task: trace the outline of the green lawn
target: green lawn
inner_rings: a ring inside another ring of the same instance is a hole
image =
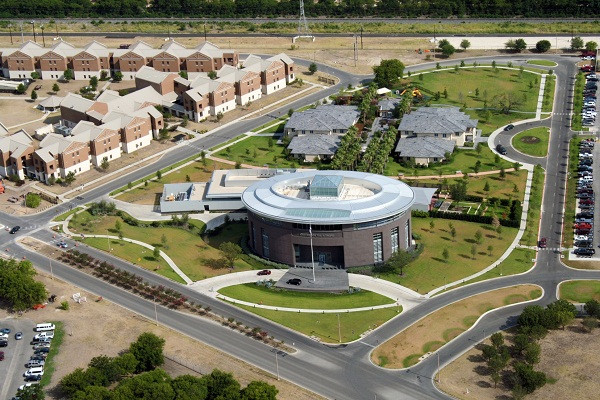
[[[341,330],[341,342],[349,342],[359,339],[361,334],[366,331],[378,327],[390,319],[398,315],[402,311],[402,307],[397,307],[355,312],[318,314],[320,313],[303,313],[276,311],[237,305],[241,308],[309,336],[314,336],[327,343],[339,343],[339,333]],[[338,314],[340,324],[338,329]]]
[[[572,124],[571,129],[574,131],[579,131],[584,130],[582,123],[582,117],[581,115],[583,107],[583,93],[585,86],[586,81],[584,73],[579,72],[576,77],[573,98],[573,107]],[[584,129],[587,130],[587,128]]]
[[[284,128],[287,121],[282,121],[282,122],[271,125],[269,128],[262,131],[259,133],[282,133],[284,132]]]
[[[393,304],[394,300],[374,292],[362,290],[360,292],[336,294],[332,293],[309,293],[271,288],[263,286],[259,286],[254,283],[248,283],[221,288],[218,292],[224,295],[238,300],[273,306],[281,307],[311,309],[341,309],[367,307],[388,304]]]
[[[408,287],[421,293],[426,293],[445,284],[462,279],[483,269],[499,258],[509,246],[517,232],[516,228],[503,227],[500,236],[496,233],[491,225],[470,222],[428,218],[412,218],[412,234],[418,234],[421,238],[418,242],[424,244],[424,250],[418,258],[405,267],[403,276],[391,274],[380,275],[380,277]],[[475,235],[478,230],[482,233],[482,244],[476,244]],[[456,238],[451,238],[449,224],[452,223],[457,232]],[[448,263],[443,259],[443,250],[448,248],[449,254]],[[474,260],[471,254],[471,249],[474,244],[476,248],[476,254]],[[433,231],[430,228],[430,223],[433,219],[434,225]],[[490,254],[487,246],[493,246]]]
[[[522,74],[518,71],[500,68],[495,72],[491,68],[462,68],[457,71],[453,70],[441,70],[437,72],[422,75],[422,80],[418,77],[410,78],[411,84],[423,88],[433,93],[440,92],[441,98],[432,102],[437,103],[454,105],[460,107],[464,105],[468,108],[483,108],[486,101],[489,108],[494,106],[496,96],[511,93],[515,96],[520,104],[515,104],[512,108],[519,111],[535,111],[539,92],[539,76],[525,70]],[[444,90],[448,92],[448,98],[443,97]],[[532,81],[532,88],[528,86]]]
[[[536,65],[553,67],[557,66],[557,63],[554,62],[549,60],[543,60],[533,59],[526,62],[529,64]]]
[[[158,261],[154,259],[152,250],[139,245],[115,239],[110,239],[110,252],[109,249],[109,239],[101,238],[87,238],[82,241],[88,245],[104,251],[109,252],[113,255],[128,261],[145,269],[150,270],[174,281],[185,284],[185,282],[168,264],[161,256]]]
[[[143,185],[129,190],[118,195],[116,199],[127,202],[144,205],[154,205],[158,204],[163,191],[164,184],[173,183],[181,183],[186,182],[187,176],[193,182],[205,182],[209,180],[212,174],[215,169],[232,169],[232,165],[205,159],[206,167],[201,160],[196,160],[187,165],[162,176],[159,182],[155,175],[151,176],[152,180],[148,180],[148,185]]]
[[[57,221],[58,222],[66,220],[70,215],[75,213],[81,210],[83,210],[83,207],[77,207],[73,209],[62,214],[61,214],[53,219],[53,221]]]
[[[478,109],[477,110],[469,109],[465,111],[465,113],[478,120],[477,128],[482,130],[482,136],[486,137],[496,130],[509,124],[521,120],[533,118],[536,114],[515,112],[503,113],[498,111]]]
[[[256,128],[252,129],[252,132],[259,132],[266,128],[271,126],[271,125],[275,124],[275,126],[279,126],[282,124],[277,124],[276,121],[282,121],[283,125],[285,125],[285,123],[289,117],[287,116],[289,115],[285,115],[273,121],[271,121]],[[260,133],[269,133],[272,128],[272,127],[267,130]],[[299,110],[295,110],[297,111],[301,111],[301,109]],[[283,127],[282,130],[283,132]]]
[[[519,133],[513,137],[512,142],[513,147],[519,151],[525,154],[538,157],[544,157],[547,155],[549,138],[549,129],[545,127],[538,127],[529,129]]]
[[[485,198],[491,197],[504,198],[517,198],[521,200],[524,198],[524,194],[527,174],[527,170],[521,170],[506,173],[505,179],[501,179],[499,173],[476,177],[469,177],[467,184],[467,194],[472,195],[481,196]],[[443,178],[441,182],[444,182],[444,191],[449,186],[461,181],[464,178]],[[441,180],[439,179],[423,179],[417,180],[415,182],[439,185]],[[486,183],[489,185],[489,192],[484,190]],[[411,180],[406,178],[405,182],[411,184]],[[518,191],[514,191],[515,184]]]
[[[529,207],[527,215],[527,221],[525,231],[519,244],[530,246],[535,246],[537,242],[542,202],[542,198],[544,187],[544,180],[545,174],[543,169],[539,166],[535,166],[532,181],[532,185],[530,195]]]
[[[54,336],[51,345],[50,350],[44,364],[44,374],[39,384],[43,387],[47,386],[51,382],[52,376],[55,370],[56,365],[54,359],[58,353],[61,345],[63,341],[65,331],[64,330],[63,323],[60,321],[51,321],[55,325]],[[60,311],[63,312],[69,312],[67,311]]]
[[[241,134],[223,143],[221,143],[217,145],[210,148],[209,151],[213,151],[230,143],[232,143],[247,136],[246,134]]]
[[[115,223],[118,219],[121,224],[123,236],[129,238],[139,240],[154,246],[159,246],[189,278],[195,281],[231,272],[220,263],[222,257],[221,252],[215,247],[204,242],[199,234],[199,228],[194,228],[193,232],[173,227],[156,227],[130,226],[117,216],[93,216],[85,211],[79,214],[76,221],[71,220],[69,227],[73,232],[88,234],[109,234],[116,235]],[[235,261],[235,271],[254,269],[254,265],[242,258]],[[166,245],[163,245],[161,239],[163,235],[167,238]],[[239,243],[239,237],[235,242]]]
[[[554,96],[555,92],[556,76],[554,75],[550,75],[546,77],[546,81],[544,91],[542,108],[542,112],[552,112],[553,108]]]
[[[562,299],[577,303],[584,303],[592,299],[600,301],[600,280],[579,280],[577,281],[573,281],[563,282],[560,286],[559,298]]]
[[[458,171],[471,173],[477,161],[481,162],[480,172],[500,169],[503,166],[505,169],[512,168],[512,164],[502,158],[497,165],[495,162],[495,154],[486,146],[482,146],[479,155],[475,149],[456,150],[452,162],[433,164],[426,168],[411,168],[403,166],[390,157],[385,170],[385,175],[392,176],[397,176],[400,172],[408,176],[430,176],[428,175],[438,176],[441,171],[443,175],[454,174]]]
[[[535,259],[535,251],[530,249],[516,248],[510,254],[507,258],[496,267],[485,273],[456,287],[490,279],[522,273],[528,271],[533,265],[532,259]]]
[[[232,145],[228,147],[229,151],[225,149],[215,154],[218,157],[242,163],[260,166],[267,164],[271,167],[290,168],[297,166],[297,162],[287,160],[284,152],[285,146],[276,144],[277,138],[264,136],[255,136]],[[273,143],[272,147],[269,147],[269,138]]]

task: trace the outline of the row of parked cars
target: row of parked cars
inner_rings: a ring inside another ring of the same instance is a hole
[[[23,376],[26,383],[18,388],[20,389],[37,384],[41,380],[44,373],[44,368],[47,356],[50,351],[51,342],[54,337],[55,324],[49,323],[37,324],[34,330],[36,332],[31,343],[33,347],[33,353],[29,360],[25,364],[26,371],[24,372]]]
[[[586,82],[583,94],[582,122],[582,125],[587,126],[594,126],[597,114],[596,107],[596,97],[598,77],[594,72],[591,72],[586,75]]]
[[[594,233],[593,229],[594,223],[594,211],[595,199],[593,187],[593,153],[595,142],[591,139],[587,139],[579,142],[579,160],[577,172],[578,180],[576,194],[579,212],[576,214],[574,227],[575,233],[575,254],[580,257],[590,257],[594,255],[593,241]]]

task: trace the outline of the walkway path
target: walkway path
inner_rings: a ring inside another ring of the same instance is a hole
[[[120,240],[131,243],[139,245],[149,249],[153,251],[155,247],[147,243],[132,239],[123,237],[122,239],[116,236],[108,235],[85,235],[85,237],[92,238],[105,238],[113,240]],[[192,284],[194,282],[181,271],[168,255],[161,250],[160,251],[160,255],[179,276],[188,284]],[[72,237],[77,236],[78,235],[70,231],[68,227],[70,221],[73,216],[72,213],[63,223],[62,225],[64,233]]]
[[[540,120],[542,111],[543,106],[544,92],[547,74],[542,74],[541,76],[539,93],[538,98],[535,118]]]

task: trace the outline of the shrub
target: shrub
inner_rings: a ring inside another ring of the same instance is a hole
[[[39,194],[35,193],[28,193],[25,200],[26,206],[29,208],[38,208],[41,203],[41,198]]]
[[[59,308],[66,311],[67,310],[69,310],[70,306],[68,302],[69,301],[65,301],[61,302],[61,303]]]

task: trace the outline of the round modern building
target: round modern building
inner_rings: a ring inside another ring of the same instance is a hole
[[[411,188],[403,182],[379,175],[350,171],[321,171],[311,170],[291,173],[283,173],[251,185],[242,193],[242,201],[248,210],[249,245],[255,253],[266,259],[294,266],[310,266],[314,260],[315,264],[334,266],[346,268],[355,266],[372,265],[384,262],[396,251],[410,247],[411,229],[410,208],[414,201],[414,194]]]

